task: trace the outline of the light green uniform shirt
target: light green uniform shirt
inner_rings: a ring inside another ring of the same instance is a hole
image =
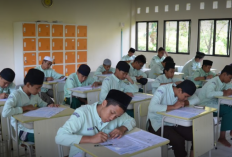
[[[103,65],[100,65],[97,69],[94,74],[95,76],[98,75],[102,75],[102,72],[106,71]],[[110,72],[115,73],[115,68],[112,68],[112,66],[109,70]]]
[[[217,76],[208,81],[202,88],[198,95],[200,100],[200,105],[206,106],[219,109],[218,108],[218,99],[214,97],[216,96],[223,96],[223,90],[232,89],[232,84],[230,83],[222,83],[219,77]]]
[[[143,71],[132,68],[134,67],[130,64],[132,63],[129,63],[130,67],[129,72],[129,76],[134,77],[133,80],[137,80],[136,79],[135,77],[139,76],[143,76],[143,78],[147,78],[146,72],[145,74]]]
[[[167,106],[169,105],[173,105],[178,101],[178,97],[175,97],[175,95],[173,89],[172,84],[166,84],[168,85],[163,85],[159,87],[158,88],[155,92],[152,99],[151,99],[148,110],[148,119],[150,119],[152,127],[156,131],[161,127],[162,121],[162,115],[157,114],[157,112],[164,112],[167,110]],[[194,95],[188,98],[189,102],[190,105],[194,105],[198,103],[199,103],[199,99],[194,93]],[[175,124],[165,123],[165,125],[169,125],[171,126]]]
[[[155,79],[154,83],[153,81],[151,85],[152,87],[152,93],[154,94],[156,90],[160,85],[160,84],[165,83],[174,83],[180,81],[184,81],[182,79],[178,78],[170,78],[168,79],[165,74],[159,76]]]
[[[133,61],[136,57],[137,56],[133,55],[131,57],[127,55],[126,55],[122,57],[121,61]]]
[[[4,88],[0,87],[0,95],[1,93],[5,93],[9,94],[13,92],[14,91],[16,87],[14,83],[10,83],[8,87]]]
[[[92,85],[96,80],[92,77],[88,77],[85,81],[81,83],[78,78],[77,74],[75,73],[73,73],[69,75],[65,83],[64,90],[64,98],[70,98],[71,92],[70,90],[67,90],[71,88],[82,87]]]
[[[126,113],[117,118],[112,121],[104,123],[102,121],[98,114],[97,109],[97,102],[91,105],[85,105],[75,110],[74,112],[66,123],[59,129],[55,138],[56,143],[62,145],[71,147],[69,155],[69,157],[73,157],[75,155],[79,153],[83,153],[82,150],[81,150],[74,146],[74,144],[79,144],[83,136],[92,136],[98,133],[97,128],[96,130],[95,126],[101,131],[107,134],[108,134],[114,130],[114,129],[119,127],[124,126],[128,129],[128,131],[132,130],[135,126],[136,125],[135,120]]]
[[[154,65],[149,72],[148,78],[150,78],[154,79],[160,75],[161,74],[163,74],[164,67],[163,66],[161,63],[162,62],[159,62],[155,64]]]
[[[183,78],[185,78],[187,76],[192,76],[195,70],[199,69],[200,67],[201,69],[201,63],[199,62],[195,62],[195,58],[194,58],[190,60],[183,66],[182,73],[184,73]]]
[[[192,80],[195,84],[196,85],[203,86],[203,81],[195,81],[194,79],[198,77],[202,77],[206,76],[206,77],[210,75],[212,75],[214,77],[217,75],[215,73],[211,71],[207,73],[201,68],[199,69],[198,69],[194,72],[193,76],[193,80]]]
[[[125,81],[121,80],[119,80],[113,73],[112,75],[105,78],[102,83],[101,91],[99,97],[99,104],[101,104],[105,99],[108,93],[111,89],[114,89],[122,91],[126,93],[128,92],[133,93],[138,92],[138,86],[137,86],[135,81],[134,80],[134,84],[129,83],[131,82],[126,83]]]
[[[160,62],[164,62],[163,61],[165,58],[165,56],[164,56],[161,58],[160,59],[158,55],[155,56],[152,57],[154,58],[152,58],[150,63],[150,67],[151,69],[154,65],[155,64]]]
[[[43,72],[46,79],[48,77],[53,77],[54,79],[58,79],[63,76],[65,76],[56,72],[52,69],[51,68],[47,69],[46,70],[42,69],[41,65],[34,68],[37,69]],[[46,92],[49,90],[46,88],[41,88],[41,92]]]
[[[36,95],[32,95],[28,96],[22,89],[21,86],[20,88],[11,93],[6,102],[3,109],[2,114],[3,117],[11,117],[11,124],[16,130],[15,126],[16,124],[16,120],[12,117],[11,116],[24,113],[22,107],[24,106],[33,105],[39,107],[46,107],[48,104],[41,99],[38,94]],[[34,133],[34,129],[30,129],[26,128],[20,123],[18,123],[18,132],[21,130],[30,133]]]

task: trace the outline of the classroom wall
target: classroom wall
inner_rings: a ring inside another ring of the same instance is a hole
[[[176,54],[170,54],[174,59],[177,65],[184,65],[186,61],[194,57],[197,50],[198,26],[198,19],[222,18],[231,18],[232,12],[232,8],[226,8],[226,0],[218,0],[218,9],[212,9],[213,3],[214,0],[157,0],[135,0],[135,7],[132,9],[136,12],[135,16],[135,20],[132,24],[132,30],[135,25],[135,21],[147,21],[158,20],[158,47],[163,46],[163,30],[164,20],[176,20],[191,19],[191,36],[190,51],[190,55]],[[229,57],[218,57],[214,56],[210,57],[204,57],[207,59],[214,61],[213,68],[219,69],[216,71],[220,71],[226,64],[230,64],[232,61],[232,55]],[[152,57],[158,53],[151,52],[136,52],[136,55],[141,54],[145,55],[149,64]],[[205,2],[205,10],[200,10],[200,2]],[[191,11],[186,11],[186,3],[191,3]],[[169,11],[164,13],[164,6],[169,4]],[[179,4],[179,11],[175,11],[175,4]],[[159,12],[155,14],[155,6],[159,6]],[[149,13],[145,13],[145,8],[149,6]],[[137,8],[141,8],[141,13],[137,15]],[[134,44],[135,46],[135,38],[132,38],[131,45]],[[135,28],[134,31],[135,34]],[[232,54],[232,49],[231,52]]]
[[[102,63],[105,58],[108,58],[112,60],[112,66],[115,66],[118,61],[121,57],[120,49],[121,29],[119,25],[120,21],[124,23],[123,34],[123,53],[126,54],[130,46],[130,32],[131,0],[119,0],[115,1],[103,0],[55,0],[53,6],[50,8],[46,8],[41,4],[41,0],[31,1],[33,0],[22,0],[24,1],[14,0],[8,1],[0,0],[0,20],[1,18],[0,27],[0,69],[7,67],[14,68],[13,39],[13,22],[33,22],[39,20],[45,20],[51,22],[56,20],[61,21],[64,23],[73,24],[88,25],[88,63],[92,70],[96,70],[98,66]]]

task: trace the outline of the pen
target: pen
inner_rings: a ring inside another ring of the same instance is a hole
[[[97,127],[96,125],[95,128],[96,128],[98,132],[100,132],[98,128]]]
[[[107,146],[113,146],[113,144],[108,144],[102,145],[96,144],[98,145],[94,145],[94,147]]]

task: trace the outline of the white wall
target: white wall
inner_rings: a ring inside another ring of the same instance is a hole
[[[194,57],[197,50],[198,26],[198,19],[221,18],[232,18],[232,8],[228,9],[226,7],[226,0],[218,0],[218,4],[219,8],[217,9],[212,9],[213,3],[214,0],[158,0],[136,0],[135,9],[139,7],[141,8],[141,14],[136,13],[135,17],[135,21],[146,21],[158,20],[158,47],[163,46],[163,28],[164,20],[176,20],[191,19],[191,36],[190,51],[190,55],[170,54],[178,65],[184,65],[186,61]],[[232,64],[232,55],[229,57],[204,57],[210,60],[214,61],[213,68],[217,68],[219,72],[227,64]],[[145,55],[149,63],[153,55],[155,55],[158,53],[146,52],[136,52],[136,55],[141,54]],[[205,2],[205,10],[200,10],[200,2]],[[191,3],[191,11],[186,11],[186,3]],[[164,6],[169,4],[169,12],[164,12]],[[155,14],[154,10],[155,6],[159,6],[159,12]],[[179,11],[175,12],[175,4],[179,4]],[[149,13],[145,13],[145,7],[149,7]],[[135,27],[135,23],[133,23],[132,26]],[[131,41],[134,42],[136,41]],[[232,49],[231,52],[232,54]]]
[[[114,67],[121,57],[120,48],[121,28],[119,27],[119,23],[122,22],[126,25],[123,29],[123,51],[125,55],[130,47],[130,32],[131,0],[119,0],[115,1],[103,0],[55,0],[53,6],[49,8],[42,7],[41,0],[14,0],[8,1],[4,0],[0,0],[0,69],[7,67],[14,69],[13,38],[13,22],[28,22],[40,20],[45,20],[50,22],[56,20],[71,24],[80,24],[88,26],[88,63],[93,71],[102,63],[105,58],[111,58]]]

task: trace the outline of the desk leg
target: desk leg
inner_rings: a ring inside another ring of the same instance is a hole
[[[218,104],[217,117],[216,131],[216,134],[214,135],[215,145],[215,149],[217,149],[217,140],[219,136],[219,131],[218,133],[219,127],[219,120],[220,122],[219,118],[220,108],[221,103],[221,99],[218,99]]]
[[[134,157],[162,157],[162,152],[160,151],[162,151],[161,147],[157,147],[157,148],[149,150],[145,152],[135,155],[131,156]]]
[[[87,100],[88,104],[92,104],[96,102],[98,102],[99,99],[98,98],[100,91],[96,91],[94,92],[88,92],[87,95]]]
[[[58,104],[59,103],[57,97],[57,87],[58,83],[52,85],[53,89],[53,93],[54,99],[55,102],[53,103]]]
[[[71,107],[73,93],[71,90],[70,99],[70,105]]]
[[[2,131],[1,129],[2,133],[1,132],[2,136],[3,141],[6,141],[10,138],[8,134],[7,119],[8,118],[3,118],[1,115],[3,109],[3,105],[1,108],[0,106],[0,110],[1,122],[1,127]]]
[[[214,145],[214,141],[213,136],[214,138],[214,133],[213,129],[214,125],[212,120],[213,118],[213,113],[212,113],[205,115],[201,117],[197,118],[193,120],[193,142],[194,156],[197,157],[201,156],[202,155],[207,152],[211,151],[212,148],[213,150]]]
[[[147,86],[148,82],[146,85],[143,85],[143,93],[147,93]]]
[[[34,122],[34,132],[35,138],[36,156],[39,157],[55,157],[59,156],[58,148],[55,142],[55,137],[59,128],[63,126],[65,122],[69,119],[70,116],[66,116],[64,117],[54,118],[45,120],[37,121]],[[67,147],[63,147],[65,157],[68,153],[68,149]]]

